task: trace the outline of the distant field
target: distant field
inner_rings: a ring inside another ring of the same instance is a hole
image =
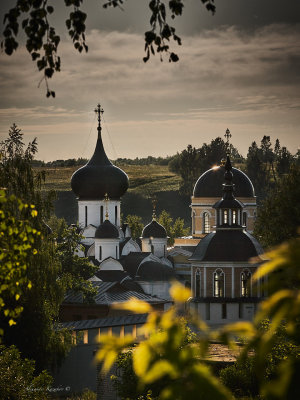
[[[179,188],[180,177],[168,170],[168,166],[152,165],[147,165],[143,166],[139,165],[122,165],[122,169],[126,172],[129,177],[129,192],[133,192],[138,193],[148,198],[153,193],[163,191],[178,190]],[[46,181],[43,187],[44,190],[50,190],[52,189],[60,191],[67,191],[71,190],[70,183],[71,176],[79,167],[59,167],[55,168],[51,167],[46,167],[42,168],[36,168],[36,170],[46,170]]]

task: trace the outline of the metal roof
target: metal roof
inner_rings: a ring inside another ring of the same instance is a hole
[[[132,315],[121,316],[109,317],[90,320],[86,320],[66,322],[61,323],[59,327],[75,330],[79,330],[92,329],[117,326],[127,325],[144,324],[146,321],[148,314],[130,314]]]
[[[153,297],[144,293],[133,290],[129,290],[118,282],[92,282],[93,286],[97,288],[97,293],[94,299],[95,305],[110,305],[116,303],[121,303],[126,301],[133,297],[151,304],[156,304],[165,303],[165,300],[157,297]],[[81,304],[83,303],[83,295],[80,293],[69,292],[64,299],[64,303]]]

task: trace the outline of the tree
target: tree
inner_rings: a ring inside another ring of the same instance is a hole
[[[173,223],[173,219],[167,211],[163,210],[159,216],[158,221],[166,230],[168,238],[168,244],[171,245],[174,243],[174,239],[177,237],[186,236],[189,232],[189,228],[184,228],[184,220],[180,218],[177,218]]]
[[[29,205],[24,203],[13,195],[7,196],[5,190],[0,190],[0,224],[1,228],[0,241],[1,254],[0,255],[0,314],[5,317],[10,327],[16,323],[15,319],[21,314],[23,308],[20,304],[19,300],[26,289],[30,289],[32,285],[27,275],[28,264],[30,259],[30,255],[36,254],[37,237],[41,233],[32,227],[32,221],[36,216],[37,211],[33,205]],[[0,331],[0,337],[4,332],[3,327]],[[4,299],[10,299],[9,303]]]
[[[144,226],[142,222],[142,218],[136,215],[127,215],[125,222],[126,223],[128,224],[131,230],[131,235],[133,239],[137,239],[137,238],[141,237],[142,231]]]
[[[255,235],[263,246],[268,247],[276,245],[287,239],[297,236],[297,230],[300,225],[300,212],[299,208],[300,188],[300,167],[294,164],[291,168],[290,172],[279,180],[278,185],[271,190],[263,202],[258,211],[254,233]]]
[[[74,229],[62,232],[63,240],[57,244],[55,238],[44,221],[48,218],[51,211],[53,194],[46,194],[41,192],[41,185],[45,177],[44,173],[35,174],[31,166],[32,159],[37,150],[36,139],[26,147],[20,130],[14,124],[9,132],[9,137],[0,144],[0,149],[2,156],[0,167],[1,186],[5,187],[9,195],[16,193],[28,207],[24,208],[25,212],[35,213],[30,228],[40,233],[34,241],[34,251],[29,252],[26,267],[26,278],[31,285],[22,285],[23,290],[20,298],[12,298],[9,292],[3,298],[7,308],[14,309],[16,301],[22,312],[17,321],[17,325],[12,324],[8,327],[10,315],[0,316],[0,328],[5,329],[3,338],[3,342],[7,345],[15,344],[24,356],[35,360],[38,371],[51,367],[63,358],[71,345],[71,337],[66,331],[56,329],[60,307],[67,289],[81,289],[87,292],[89,288],[85,281],[89,273],[93,273],[93,266],[84,259],[79,259],[74,252],[78,245],[79,238]],[[18,204],[16,201],[10,211],[13,218],[17,219],[20,213]]]
[[[50,398],[47,391],[52,382],[52,378],[45,370],[37,376],[35,372],[35,365],[34,361],[26,359],[22,359],[19,350],[14,346],[6,348],[2,344],[0,347],[0,375],[1,373],[0,387],[1,399],[35,400],[45,400]]]
[[[7,55],[11,55],[17,49],[18,45],[17,37],[20,29],[26,36],[26,48],[32,58],[36,63],[39,71],[43,71],[43,79],[46,85],[46,93],[47,97],[55,97],[55,92],[49,89],[48,80],[52,77],[54,73],[60,71],[61,65],[61,60],[58,54],[58,48],[60,41],[60,37],[57,33],[54,26],[50,25],[49,18],[55,11],[54,7],[50,5],[48,0],[15,0],[15,5],[5,14],[4,23],[5,24],[3,33],[4,39],[1,43],[1,46]],[[181,46],[181,38],[175,34],[175,28],[169,25],[167,17],[167,9],[171,14],[172,19],[182,14],[184,6],[184,0],[171,0],[166,7],[166,1],[162,0],[150,0],[149,7],[151,12],[150,23],[150,30],[145,33],[145,49],[146,55],[143,59],[144,62],[148,61],[151,54],[154,55],[156,50],[162,61],[162,54],[167,54],[169,62],[176,62],[179,58],[174,52],[170,51],[169,43],[171,38]],[[74,45],[74,48],[80,52],[84,51],[88,52],[85,35],[87,14],[82,11],[83,0],[65,0],[65,6],[72,9],[66,22],[68,33]],[[118,7],[122,8],[124,0],[106,0],[103,5],[104,8],[111,7]],[[214,0],[201,0],[208,11],[214,14],[215,10]]]
[[[237,162],[243,159],[236,148],[231,143],[228,147],[222,138],[218,137],[212,140],[210,144],[205,143],[198,149],[189,145],[181,153],[176,155],[169,163],[169,167],[171,171],[180,174],[182,181],[180,185],[180,193],[190,196],[192,194],[194,185],[201,174],[215,165],[220,165],[221,161],[225,158],[228,151],[231,152],[232,160]]]

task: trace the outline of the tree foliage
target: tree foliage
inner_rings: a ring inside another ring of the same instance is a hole
[[[246,165],[246,173],[250,178],[260,199],[264,198],[267,194],[277,183],[277,182],[281,177],[289,172],[291,166],[295,161],[286,147],[280,145],[279,139],[276,139],[273,150],[270,136],[264,136],[261,141],[260,148],[254,140],[248,150]]]
[[[16,323],[15,319],[21,314],[23,308],[19,301],[25,289],[30,289],[32,285],[27,275],[28,264],[30,259],[30,255],[36,255],[37,239],[41,232],[36,230],[33,226],[32,220],[36,218],[37,212],[34,205],[24,203],[13,195],[7,196],[6,191],[2,189],[0,192],[0,246],[1,250],[0,259],[0,312],[6,319],[10,326]],[[4,332],[3,327],[0,331],[0,337]],[[9,298],[9,302],[5,301]]]
[[[26,48],[32,59],[36,63],[38,70],[43,72],[43,79],[46,85],[46,97],[55,97],[55,92],[49,89],[48,81],[54,73],[60,71],[61,65],[61,59],[58,55],[58,48],[61,38],[57,33],[55,28],[50,21],[55,15],[55,9],[48,0],[15,0],[14,5],[4,16],[4,21],[3,40],[0,45],[8,56],[17,50],[19,44],[17,40],[20,30],[25,34],[26,42]],[[145,32],[145,53],[144,62],[148,61],[151,55],[158,53],[162,61],[162,54],[167,54],[169,62],[176,62],[179,58],[177,54],[170,50],[169,43],[171,39],[181,46],[181,39],[175,32],[175,28],[169,24],[168,12],[172,19],[183,14],[184,0],[172,0],[168,2],[161,0],[152,0],[148,2],[150,10],[150,30]],[[67,30],[76,50],[81,53],[83,51],[88,52],[88,47],[85,35],[87,14],[81,10],[84,0],[64,0],[65,7],[70,10],[66,23]],[[105,0],[103,6],[104,9],[111,7],[118,7],[122,8],[125,0]],[[215,10],[214,0],[201,0],[208,11],[214,14]]]
[[[51,212],[53,193],[47,194],[41,192],[41,185],[45,177],[43,172],[35,173],[30,165],[37,150],[36,139],[26,147],[20,130],[14,124],[9,132],[9,137],[1,143],[1,152],[2,156],[0,167],[1,186],[5,187],[9,196],[17,194],[21,201],[15,201],[10,211],[11,220],[17,220],[20,215],[20,204],[24,204],[22,211],[36,218],[31,219],[30,228],[25,224],[24,229],[29,230],[26,240],[36,233],[33,250],[28,252],[26,262],[26,278],[31,285],[22,284],[22,296],[16,298],[13,291],[8,290],[3,297],[6,308],[13,309],[17,306],[23,311],[17,320],[17,325],[9,323],[11,318],[8,314],[0,317],[0,326],[4,331],[3,342],[7,345],[15,344],[24,356],[35,360],[38,372],[59,362],[65,355],[71,344],[71,337],[66,331],[56,329],[60,307],[67,289],[81,289],[88,292],[89,286],[84,282],[90,272],[92,276],[93,266],[85,259],[80,259],[74,252],[78,245],[79,237],[74,229],[62,231],[61,241],[57,242],[45,222]],[[17,272],[23,274],[22,264]]]
[[[236,148],[231,144],[227,147],[227,145],[222,138],[218,137],[212,140],[210,144],[205,143],[198,149],[190,145],[184,150],[172,159],[169,164],[169,168],[173,172],[180,174],[182,181],[180,187],[180,192],[189,196],[192,194],[194,185],[201,174],[215,165],[220,165],[221,160],[225,158],[228,151],[231,153],[232,161],[241,161],[242,157],[238,152]]]
[[[144,226],[142,222],[142,218],[136,215],[132,215],[128,214],[125,220],[125,221],[129,226],[131,230],[131,235],[133,239],[136,239],[141,237],[142,231]]]
[[[34,400],[45,400],[51,398],[48,395],[47,388],[52,384],[52,377],[45,371],[41,372],[38,376],[35,372],[35,365],[34,361],[26,359],[22,359],[19,351],[14,345],[7,348],[1,344],[0,349],[0,376],[1,374],[0,387],[1,399]]]
[[[299,207],[300,191],[300,166],[293,165],[288,174],[281,177],[274,188],[270,190],[267,196],[259,208],[254,231],[255,235],[264,247],[268,247],[276,245],[287,239],[297,236],[297,230],[300,225],[300,211]]]
[[[184,221],[183,219],[178,217],[174,222],[173,219],[167,211],[163,210],[160,214],[158,218],[158,221],[166,230],[168,238],[168,244],[171,245],[174,243],[175,238],[185,236],[189,234],[189,228],[185,228],[184,225]]]

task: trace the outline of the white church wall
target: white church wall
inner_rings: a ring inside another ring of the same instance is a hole
[[[124,256],[128,255],[131,252],[140,252],[141,250],[137,243],[130,239],[124,246],[122,250],[122,251],[121,255]]]
[[[112,257],[118,259],[119,257],[119,239],[95,239],[95,258],[99,261],[105,260],[107,258]]]
[[[167,246],[167,238],[142,238],[142,251],[145,252],[152,252],[155,256],[160,257],[164,257],[166,256]]]
[[[124,270],[122,264],[121,266],[120,262],[115,259],[111,257],[107,259],[105,259],[103,260],[99,267],[100,272],[101,271],[107,270],[111,271],[114,270],[119,270],[123,271]]]
[[[83,228],[91,224],[95,225],[97,228],[105,220],[106,208],[106,202],[103,198],[103,200],[78,200],[78,220],[79,226]],[[120,226],[120,200],[110,200],[107,202],[107,206],[109,221],[115,225]]]

